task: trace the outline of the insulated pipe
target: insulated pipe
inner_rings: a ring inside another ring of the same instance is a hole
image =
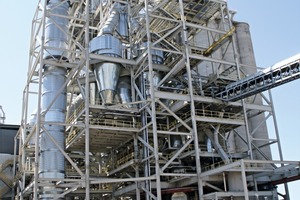
[[[43,78],[41,111],[44,116],[45,125],[40,137],[40,157],[39,178],[58,178],[63,179],[65,175],[65,166],[64,157],[55,144],[51,140],[48,134],[53,138],[63,150],[65,146],[65,127],[62,125],[53,125],[52,123],[65,123],[66,97],[66,88],[62,88],[66,80],[66,69],[55,66],[44,65],[44,71]],[[49,0],[47,4],[47,11],[50,11],[51,15],[46,18],[45,31],[45,47],[59,48],[59,50],[47,50],[44,54],[44,59],[66,59],[66,54],[65,49],[67,49],[67,43],[68,19],[60,16],[68,16],[69,4],[67,1],[59,0]],[[53,199],[55,195],[64,192],[61,190],[50,186],[48,187],[43,187],[40,193],[40,199]],[[54,104],[52,103],[55,98]],[[56,93],[62,91],[58,94]]]
[[[67,37],[68,25],[68,19],[59,16],[66,16],[68,15],[69,3],[65,2],[63,3],[62,4],[63,0],[49,0],[47,4],[47,10],[51,10],[51,16],[46,18],[45,33],[45,48],[50,47],[59,48],[61,49],[48,49],[44,53],[44,58],[65,58],[67,55],[65,50],[67,46],[67,41],[68,41]]]
[[[117,26],[120,19],[120,14],[118,10],[117,11],[118,6],[115,6],[113,10],[111,12],[110,16],[105,23],[103,27],[100,31],[98,35],[98,36],[101,35],[108,34],[112,35],[113,34],[115,29]]]
[[[127,21],[127,13],[123,11],[124,12],[120,13],[120,18],[118,26],[118,31],[120,35],[126,38],[130,37],[129,36],[128,26]]]
[[[158,86],[158,85],[162,79],[162,75],[161,73],[157,71],[153,71],[153,76],[151,77],[150,76],[148,71],[146,71],[143,76],[146,81],[147,84],[145,85],[149,85],[150,81],[150,77],[151,79],[152,78],[153,84],[155,87]],[[152,58],[152,63],[155,64],[159,64],[157,65],[163,64],[164,56],[162,51],[158,50],[151,50]],[[150,89],[146,87],[146,97],[149,97],[150,95]],[[145,47],[147,46],[147,43],[143,43],[142,46]],[[141,53],[140,51],[139,53]]]
[[[132,102],[131,93],[131,80],[129,75],[124,75],[126,76],[121,76],[119,79],[118,88],[118,92],[120,96],[121,102],[122,104],[126,104]],[[130,104],[125,106],[129,108],[133,106]]]
[[[214,132],[214,141],[215,147],[217,151],[223,160],[224,161],[227,163],[230,163],[230,161],[227,154],[226,154],[224,150],[219,142],[218,133],[219,133],[220,125],[219,123],[216,128],[212,127],[215,129]],[[223,112],[222,115],[223,117]]]

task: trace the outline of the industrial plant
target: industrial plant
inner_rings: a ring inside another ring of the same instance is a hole
[[[27,200],[33,199],[102,200],[289,200],[288,182],[300,179],[299,161],[285,161],[282,152],[272,98],[269,89],[287,83],[300,77],[300,53],[265,69],[257,68],[248,23],[234,20],[235,12],[229,8],[225,0],[40,0],[35,11],[31,30],[29,63],[26,83],[23,94],[22,121],[19,127],[4,125],[5,114],[1,106],[0,131],[12,128],[15,132],[9,152],[1,151],[0,160],[0,198]],[[285,189],[285,194],[278,193],[277,186],[283,184]],[[272,159],[273,148],[278,151],[279,159]],[[268,128],[271,123],[275,133],[270,134]]]

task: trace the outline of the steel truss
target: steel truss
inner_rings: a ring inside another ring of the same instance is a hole
[[[59,16],[69,20],[68,49],[61,49],[67,53],[67,59],[46,59],[43,55],[54,48],[44,43],[46,17],[51,17],[51,10],[46,9],[47,1],[40,1],[33,20],[27,84],[24,89],[22,123],[18,135],[20,142],[19,159],[15,165],[18,169],[15,179],[18,199],[39,198],[40,192],[45,187],[61,189],[61,193],[55,194],[53,198],[117,199],[121,197],[131,199],[159,199],[169,198],[171,193],[184,192],[192,198],[207,199],[232,196],[243,196],[247,199],[254,195],[270,196],[274,195],[273,190],[266,192],[260,191],[259,187],[283,177],[272,176],[276,170],[281,172],[299,167],[292,162],[283,162],[279,138],[277,129],[273,139],[257,133],[264,128],[266,120],[273,118],[275,127],[277,127],[271,98],[260,94],[237,102],[224,102],[214,97],[215,91],[240,78],[243,71],[248,67],[249,63],[241,63],[238,50],[232,16],[225,1],[219,0],[187,1],[183,0],[141,1],[119,1],[107,0],[90,10],[89,1],[70,1],[69,16]],[[126,75],[130,77],[132,98],[132,102],[104,105],[100,98],[94,98],[95,77],[88,67],[102,62],[111,62],[121,64]],[[67,70],[66,81],[63,87],[67,87],[68,99],[68,109],[65,123],[45,123],[44,117],[46,113],[41,113],[41,104],[43,68],[46,65],[60,67]],[[128,38],[117,36],[123,43],[123,49],[127,56],[122,58],[90,53],[89,42],[95,36],[108,18],[113,7],[119,3],[125,6],[128,14],[129,34]],[[39,178],[39,136],[44,131],[66,159],[64,179]],[[66,141],[65,148],[60,147],[47,131],[44,125],[60,125],[65,126]],[[228,190],[227,182],[233,172],[241,173],[243,193]],[[37,101],[36,124],[27,123],[32,101]],[[278,144],[281,162],[273,161],[268,150],[272,144]],[[229,147],[229,142],[235,140],[240,142],[234,150]],[[74,100],[80,93],[83,97],[81,102]],[[164,56],[162,64],[156,60],[160,55]],[[171,140],[180,142],[172,145]],[[157,82],[156,76],[163,76]],[[206,41],[205,45],[198,38]]]

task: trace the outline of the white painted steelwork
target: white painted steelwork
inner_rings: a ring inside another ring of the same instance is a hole
[[[270,160],[265,149],[276,143],[280,146],[278,138],[267,138],[259,129],[267,118],[274,117],[271,97],[264,96],[266,103],[262,104],[245,99],[240,102],[225,102],[213,96],[217,90],[242,77],[245,70],[256,68],[252,53],[244,51],[251,46],[250,35],[242,33],[248,28],[233,21],[233,12],[228,10],[226,1],[219,0],[189,1],[180,0],[160,1],[143,0],[139,1],[106,1],[70,1],[70,10],[63,18],[69,20],[68,27],[68,46],[62,48],[54,48],[39,42],[46,38],[44,33],[47,28],[39,25],[41,15],[43,23],[46,18],[52,15],[50,9],[38,9],[34,21],[28,82],[25,89],[23,122],[26,122],[29,86],[37,81],[39,88],[43,83],[43,75],[50,71],[48,79],[57,74],[59,84],[67,87],[69,113],[65,122],[45,120],[44,114],[52,113],[51,109],[44,108],[38,112],[36,128],[38,133],[47,134],[47,129],[65,126],[66,142],[66,150],[60,144],[60,138],[48,137],[57,148],[55,152],[63,155],[65,170],[63,178],[54,178],[34,176],[31,183],[32,174],[37,174],[38,162],[40,157],[37,145],[34,152],[22,144],[20,146],[21,157],[18,162],[19,170],[16,177],[18,181],[16,197],[23,200],[32,195],[37,199],[39,191],[44,191],[44,198],[89,199],[162,199],[169,198],[175,193],[184,192],[188,199],[225,199],[229,197],[251,199],[255,196],[273,198],[278,197],[272,185],[285,180],[288,175],[297,178],[297,170],[296,163]],[[46,93],[37,92],[38,100],[43,96],[57,99],[64,98],[63,89],[55,86],[57,96],[48,89]],[[82,95],[77,109],[72,109],[73,98]],[[28,159],[35,164],[31,172],[24,171]],[[96,80],[102,100],[94,97]],[[57,107],[57,119],[62,119],[62,107]],[[20,132],[28,130],[28,124],[22,124]],[[39,57],[48,50],[54,54]],[[63,44],[60,36],[59,36],[56,43]],[[43,102],[55,105],[56,101],[50,102],[43,100]],[[49,192],[54,187],[59,189]],[[59,13],[53,16],[62,17]],[[59,171],[61,166],[56,166]]]

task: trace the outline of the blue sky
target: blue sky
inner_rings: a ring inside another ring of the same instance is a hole
[[[299,15],[300,1],[294,0],[277,1],[271,0],[228,0],[229,7],[237,12],[235,19],[239,21],[249,22],[250,26],[253,44],[256,57],[256,62],[259,67],[267,67],[272,65],[278,61],[282,60],[300,52],[300,37]],[[6,113],[6,124],[20,124],[21,118],[22,100],[22,96],[26,80],[28,65],[31,22],[38,0],[22,1],[6,1],[2,0],[0,3],[1,10],[0,15],[1,22],[0,41],[1,47],[0,52],[1,66],[0,64],[1,72],[0,85],[1,99],[0,103]],[[300,133],[298,124],[300,114],[300,95],[299,91],[300,79],[271,90],[273,97],[282,146],[285,160],[300,160]],[[297,194],[300,187],[300,181],[290,183],[290,192],[292,200],[300,199],[300,194]]]

